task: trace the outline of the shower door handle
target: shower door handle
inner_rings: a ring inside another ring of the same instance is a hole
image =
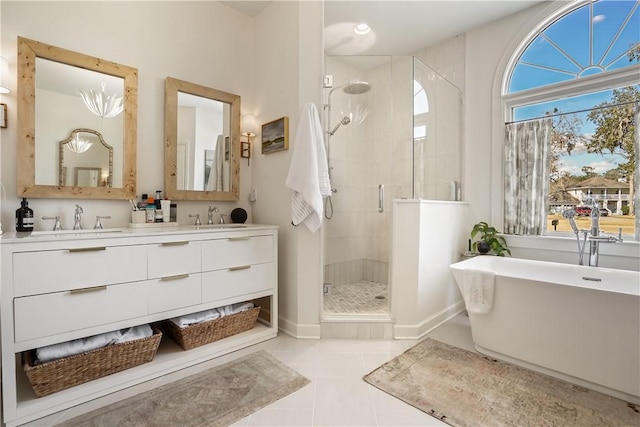
[[[382,184],[379,185],[378,194],[379,199],[378,202],[378,212],[381,213],[384,211],[384,185]]]

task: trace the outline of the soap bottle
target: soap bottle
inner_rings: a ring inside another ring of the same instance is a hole
[[[26,198],[22,198],[21,207],[16,210],[16,231],[21,232],[29,231],[33,231],[34,225],[34,219],[33,210],[28,207],[28,202]]]

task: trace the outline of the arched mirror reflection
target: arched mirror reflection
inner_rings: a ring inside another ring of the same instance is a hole
[[[240,96],[172,78],[167,78],[165,86],[166,90],[165,107],[165,190],[169,199],[180,200],[238,200],[239,190],[239,170]]]
[[[18,114],[21,129],[18,156],[18,195],[40,197],[116,199],[136,198],[136,181],[137,69],[19,37],[18,42],[19,91]],[[73,152],[69,147],[78,147],[80,139],[92,143],[85,153]],[[100,177],[96,175],[95,169],[100,169]],[[82,179],[86,174],[92,179]],[[75,180],[77,168],[79,180]],[[90,174],[86,168],[93,169]]]
[[[103,138],[99,132],[89,129],[74,129],[68,138],[59,142],[58,182],[61,187],[71,185],[82,187],[113,187],[113,148]]]

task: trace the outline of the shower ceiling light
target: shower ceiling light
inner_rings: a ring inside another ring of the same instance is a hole
[[[101,83],[102,91],[100,92],[94,92],[93,88],[87,91],[83,90],[79,90],[81,96],[87,108],[94,114],[102,118],[111,118],[115,117],[123,111],[123,97],[116,94],[110,95],[105,98],[105,83]]]
[[[354,33],[358,35],[364,35],[368,34],[371,30],[371,29],[368,24],[364,23],[358,23],[354,28]]]

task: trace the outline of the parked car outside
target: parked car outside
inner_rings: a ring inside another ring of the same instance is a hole
[[[575,208],[576,215],[579,216],[590,216],[591,214],[592,208],[587,206],[579,206]]]
[[[600,216],[610,216],[612,213],[612,211],[607,208],[600,208]]]

